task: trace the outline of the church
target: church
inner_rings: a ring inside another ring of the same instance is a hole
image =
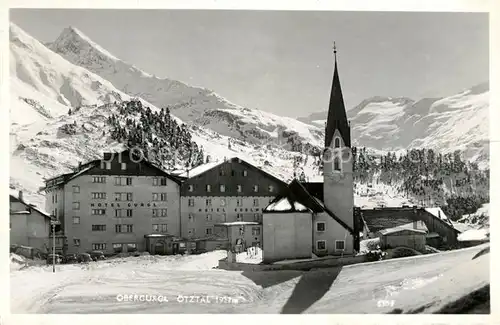
[[[347,118],[339,77],[337,62],[337,52],[334,46],[334,71],[325,134],[325,139],[323,155],[323,182],[310,183],[294,180],[274,198],[263,211],[263,231],[262,235],[263,261],[265,263],[288,259],[307,259],[315,257],[352,255],[359,250],[359,209],[354,209],[353,166],[350,123]]]

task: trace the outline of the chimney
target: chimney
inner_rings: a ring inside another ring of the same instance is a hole
[[[18,193],[18,199],[21,201],[23,201],[23,193],[24,192],[20,191]]]

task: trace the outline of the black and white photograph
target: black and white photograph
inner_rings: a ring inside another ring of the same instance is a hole
[[[470,12],[309,10],[61,8],[10,8],[9,17],[8,91],[9,95],[9,246],[10,314],[490,314],[490,108],[490,12]]]

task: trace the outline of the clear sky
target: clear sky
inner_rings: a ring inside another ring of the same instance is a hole
[[[333,40],[337,43],[339,71],[346,107],[352,108],[368,97],[375,96],[409,97],[413,99],[451,95],[461,90],[489,80],[489,48],[488,13],[345,12],[277,11],[107,10],[15,9],[10,11],[11,21],[42,42],[54,41],[65,26],[74,26],[114,55],[158,77],[167,77],[211,89],[237,104],[268,111],[281,115],[296,117],[327,109],[333,71]]]

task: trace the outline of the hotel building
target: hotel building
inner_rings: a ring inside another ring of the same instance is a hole
[[[149,237],[167,238],[171,241],[163,241],[160,252],[175,249],[171,242],[176,239],[172,234],[180,234],[180,203],[179,198],[180,180],[168,174],[144,159],[127,151],[119,153],[105,153],[103,159],[95,160],[80,166],[73,172],[46,180],[46,210],[52,213],[61,223],[62,234],[65,238],[63,253],[75,253],[96,250],[111,253],[138,251],[152,251],[159,252],[156,243],[150,243]]]

